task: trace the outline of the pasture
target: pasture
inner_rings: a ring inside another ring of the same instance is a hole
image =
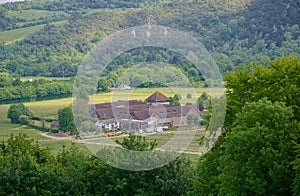
[[[72,78],[70,77],[63,77],[65,78],[61,77],[52,77],[36,76],[23,76],[25,77],[20,77],[21,81],[29,81],[30,79],[35,80],[43,79],[46,80],[69,80]]]
[[[14,42],[22,40],[28,36],[41,29],[46,25],[45,24],[39,25],[23,28],[7,31],[1,31],[0,34],[0,42],[4,42],[5,45],[8,45],[14,43]],[[51,24],[59,26],[66,24],[67,20],[62,20],[64,21],[55,22],[51,23]]]

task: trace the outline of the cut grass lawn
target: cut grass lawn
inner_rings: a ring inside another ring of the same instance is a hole
[[[20,78],[22,82],[23,81],[29,81],[30,79],[35,80],[43,79],[46,80],[69,80],[72,78],[70,77],[63,77],[65,78],[61,77],[51,77],[35,76],[25,76],[27,77],[22,77]]]
[[[4,31],[0,32],[0,42],[4,42],[7,45],[11,44],[17,41],[23,40],[23,39],[41,29],[46,25],[44,23],[43,25],[39,25],[30,27],[22,28],[8,31]],[[61,21],[52,23],[51,24],[59,26],[63,25],[67,23],[67,20],[66,20]]]
[[[37,31],[41,29],[45,25],[39,25],[35,26],[24,28],[7,31],[4,31],[0,32],[0,41],[5,43],[7,45],[11,44],[17,41],[19,41],[23,39],[29,35],[32,34]]]

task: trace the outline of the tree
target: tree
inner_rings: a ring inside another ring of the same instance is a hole
[[[250,64],[246,67],[240,68],[233,72],[228,72],[225,76],[226,81],[225,86],[227,89],[226,98],[227,96],[227,113],[225,123],[225,127],[230,127],[235,118],[235,114],[239,112],[246,102],[250,102],[257,101],[265,97],[274,102],[276,101],[285,102],[287,106],[291,106],[295,113],[294,118],[300,120],[300,95],[299,97],[300,90],[299,86],[300,78],[300,58],[295,56],[285,57],[284,56],[280,59],[276,59],[270,62],[267,66]]]
[[[167,195],[171,193],[175,195],[186,195],[191,187],[191,183],[194,177],[193,172],[193,167],[189,159],[182,156],[162,167],[147,171],[128,171],[120,169],[107,165],[101,170],[101,167],[93,169],[92,174],[97,174],[102,176],[103,186],[95,186],[100,191],[101,195]],[[133,135],[128,136],[130,137],[125,138],[121,141],[117,141],[123,148],[135,151],[153,151],[157,143],[154,141],[148,142],[144,137]],[[115,160],[119,159],[121,155],[112,150],[108,150],[108,156]],[[163,156],[169,156],[168,152],[166,152],[157,154],[159,160],[166,158]],[[95,183],[99,184],[99,179],[95,175]],[[98,153],[107,153],[103,150]]]
[[[203,92],[199,98],[204,101],[208,99],[209,97],[207,93],[205,92]]]
[[[99,41],[103,38],[104,35],[102,34],[104,33],[98,30],[95,34],[91,41],[93,43],[95,43]]]
[[[20,115],[19,117],[19,121],[21,125],[24,125],[28,124],[29,120],[28,122],[29,118],[29,117],[25,115]]]
[[[131,150],[140,151],[149,151],[154,149],[157,145],[157,144],[156,140],[155,140],[151,142],[147,142],[145,139],[145,137],[133,135],[131,133],[128,138],[124,138],[122,141],[116,140],[116,143],[122,146],[123,148]]]
[[[190,93],[188,93],[186,97],[188,98],[186,99],[192,99],[192,94]]]
[[[12,123],[18,123],[20,122],[19,119],[20,116],[23,115],[29,116],[30,112],[28,108],[24,106],[24,104],[20,103],[22,104],[15,104],[11,105],[8,111],[7,116],[9,118],[10,118]]]
[[[169,97],[170,101],[170,105],[178,105],[179,106],[180,105],[180,101],[181,97],[179,94],[175,94],[173,97]]]
[[[195,195],[239,195],[247,193],[251,195],[263,195],[267,194],[276,195],[292,195],[291,188],[294,185],[294,193],[299,193],[300,181],[298,176],[296,175],[299,170],[299,160],[296,159],[296,155],[299,151],[294,152],[294,144],[299,142],[299,115],[299,88],[297,88],[300,80],[299,65],[300,61],[298,57],[290,56],[289,58],[283,57],[280,59],[276,59],[265,66],[263,65],[255,66],[252,64],[245,68],[240,68],[232,72],[228,72],[225,78],[227,91],[226,95],[227,101],[226,117],[222,133],[215,145],[198,163],[198,172],[199,176],[194,185],[194,191]],[[294,162],[294,168],[296,172],[292,170],[292,162]]]
[[[101,77],[98,81],[97,86],[97,92],[109,92],[109,87],[106,79],[102,78]]]
[[[13,78],[12,77],[9,73],[3,72],[1,72],[0,75],[0,88],[4,87],[11,86],[13,82]]]
[[[296,151],[295,151],[297,155],[295,160],[293,162],[293,170],[294,168],[296,175],[295,173],[295,178],[293,182],[293,191],[294,195],[299,195],[300,193],[300,155],[299,157],[300,153],[300,144],[297,144],[296,149]]]
[[[289,107],[285,106],[285,103],[279,102],[273,103],[265,98],[256,102],[247,103],[237,115],[232,128],[225,137],[221,137],[215,148],[204,157],[199,164],[199,180],[194,186],[195,190],[194,194],[203,195],[215,194],[218,195],[242,195],[246,193],[250,195],[291,195],[291,190],[292,182],[295,176],[291,163],[294,159],[295,155],[294,148],[294,142],[299,142],[300,136],[297,123],[293,118],[293,110]]]
[[[209,100],[210,96],[205,92],[203,92],[199,98],[198,97],[197,103],[202,105],[203,108],[205,104],[207,107],[210,103],[210,98]]]
[[[293,118],[293,111],[290,107],[286,107],[284,103],[278,102],[273,103],[265,98],[257,102],[247,103],[243,108],[241,112],[237,114],[237,117],[234,123],[234,127],[230,133],[226,136],[224,145],[225,149],[224,155],[220,157],[222,174],[219,176],[222,184],[220,192],[225,195],[230,194],[240,195],[246,193],[253,195],[264,195],[268,194],[275,195],[290,195],[292,182],[295,174],[292,168],[291,162],[294,158],[295,154],[293,149],[294,147],[294,142],[299,141],[300,137],[296,122]]]
[[[12,83],[13,86],[18,86],[22,85],[22,82],[20,78],[16,78]]]
[[[65,132],[69,132],[74,135],[78,133],[75,123],[73,113],[71,108],[69,107],[65,107],[67,108],[63,108],[59,114],[58,120],[59,122],[59,129]]]

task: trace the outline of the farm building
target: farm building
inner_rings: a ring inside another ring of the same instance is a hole
[[[189,124],[187,119],[189,115],[196,117],[200,120],[201,116],[200,112],[197,106],[192,104],[187,104],[183,106],[171,105],[169,103],[169,98],[162,94],[161,92],[157,91],[147,98],[145,102],[134,100],[125,101],[121,100],[116,102],[99,104],[96,104],[91,107],[92,108],[90,112],[91,116],[98,118],[97,126],[106,127],[110,130],[114,127],[116,127],[133,132],[133,133],[142,132],[153,132],[155,131],[160,132],[164,128],[178,127],[183,126]]]

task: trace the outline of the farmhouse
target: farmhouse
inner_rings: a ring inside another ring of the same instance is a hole
[[[132,88],[130,86],[125,84],[122,84],[117,87],[115,88],[110,88],[111,91],[122,90],[127,90]]]
[[[161,132],[165,128],[169,128],[173,127],[177,128],[188,124],[188,116],[193,116],[193,119],[198,119],[199,121],[201,116],[199,110],[196,105],[191,104],[187,104],[183,106],[170,105],[169,98],[164,95],[160,92],[156,91],[143,102],[142,101],[132,100],[126,101],[120,100],[116,102],[108,103],[96,104],[92,106],[90,112],[91,116],[95,117],[99,119],[96,125],[101,128],[106,128],[112,130],[119,128],[130,131],[134,133],[141,132],[155,132],[153,131]]]

